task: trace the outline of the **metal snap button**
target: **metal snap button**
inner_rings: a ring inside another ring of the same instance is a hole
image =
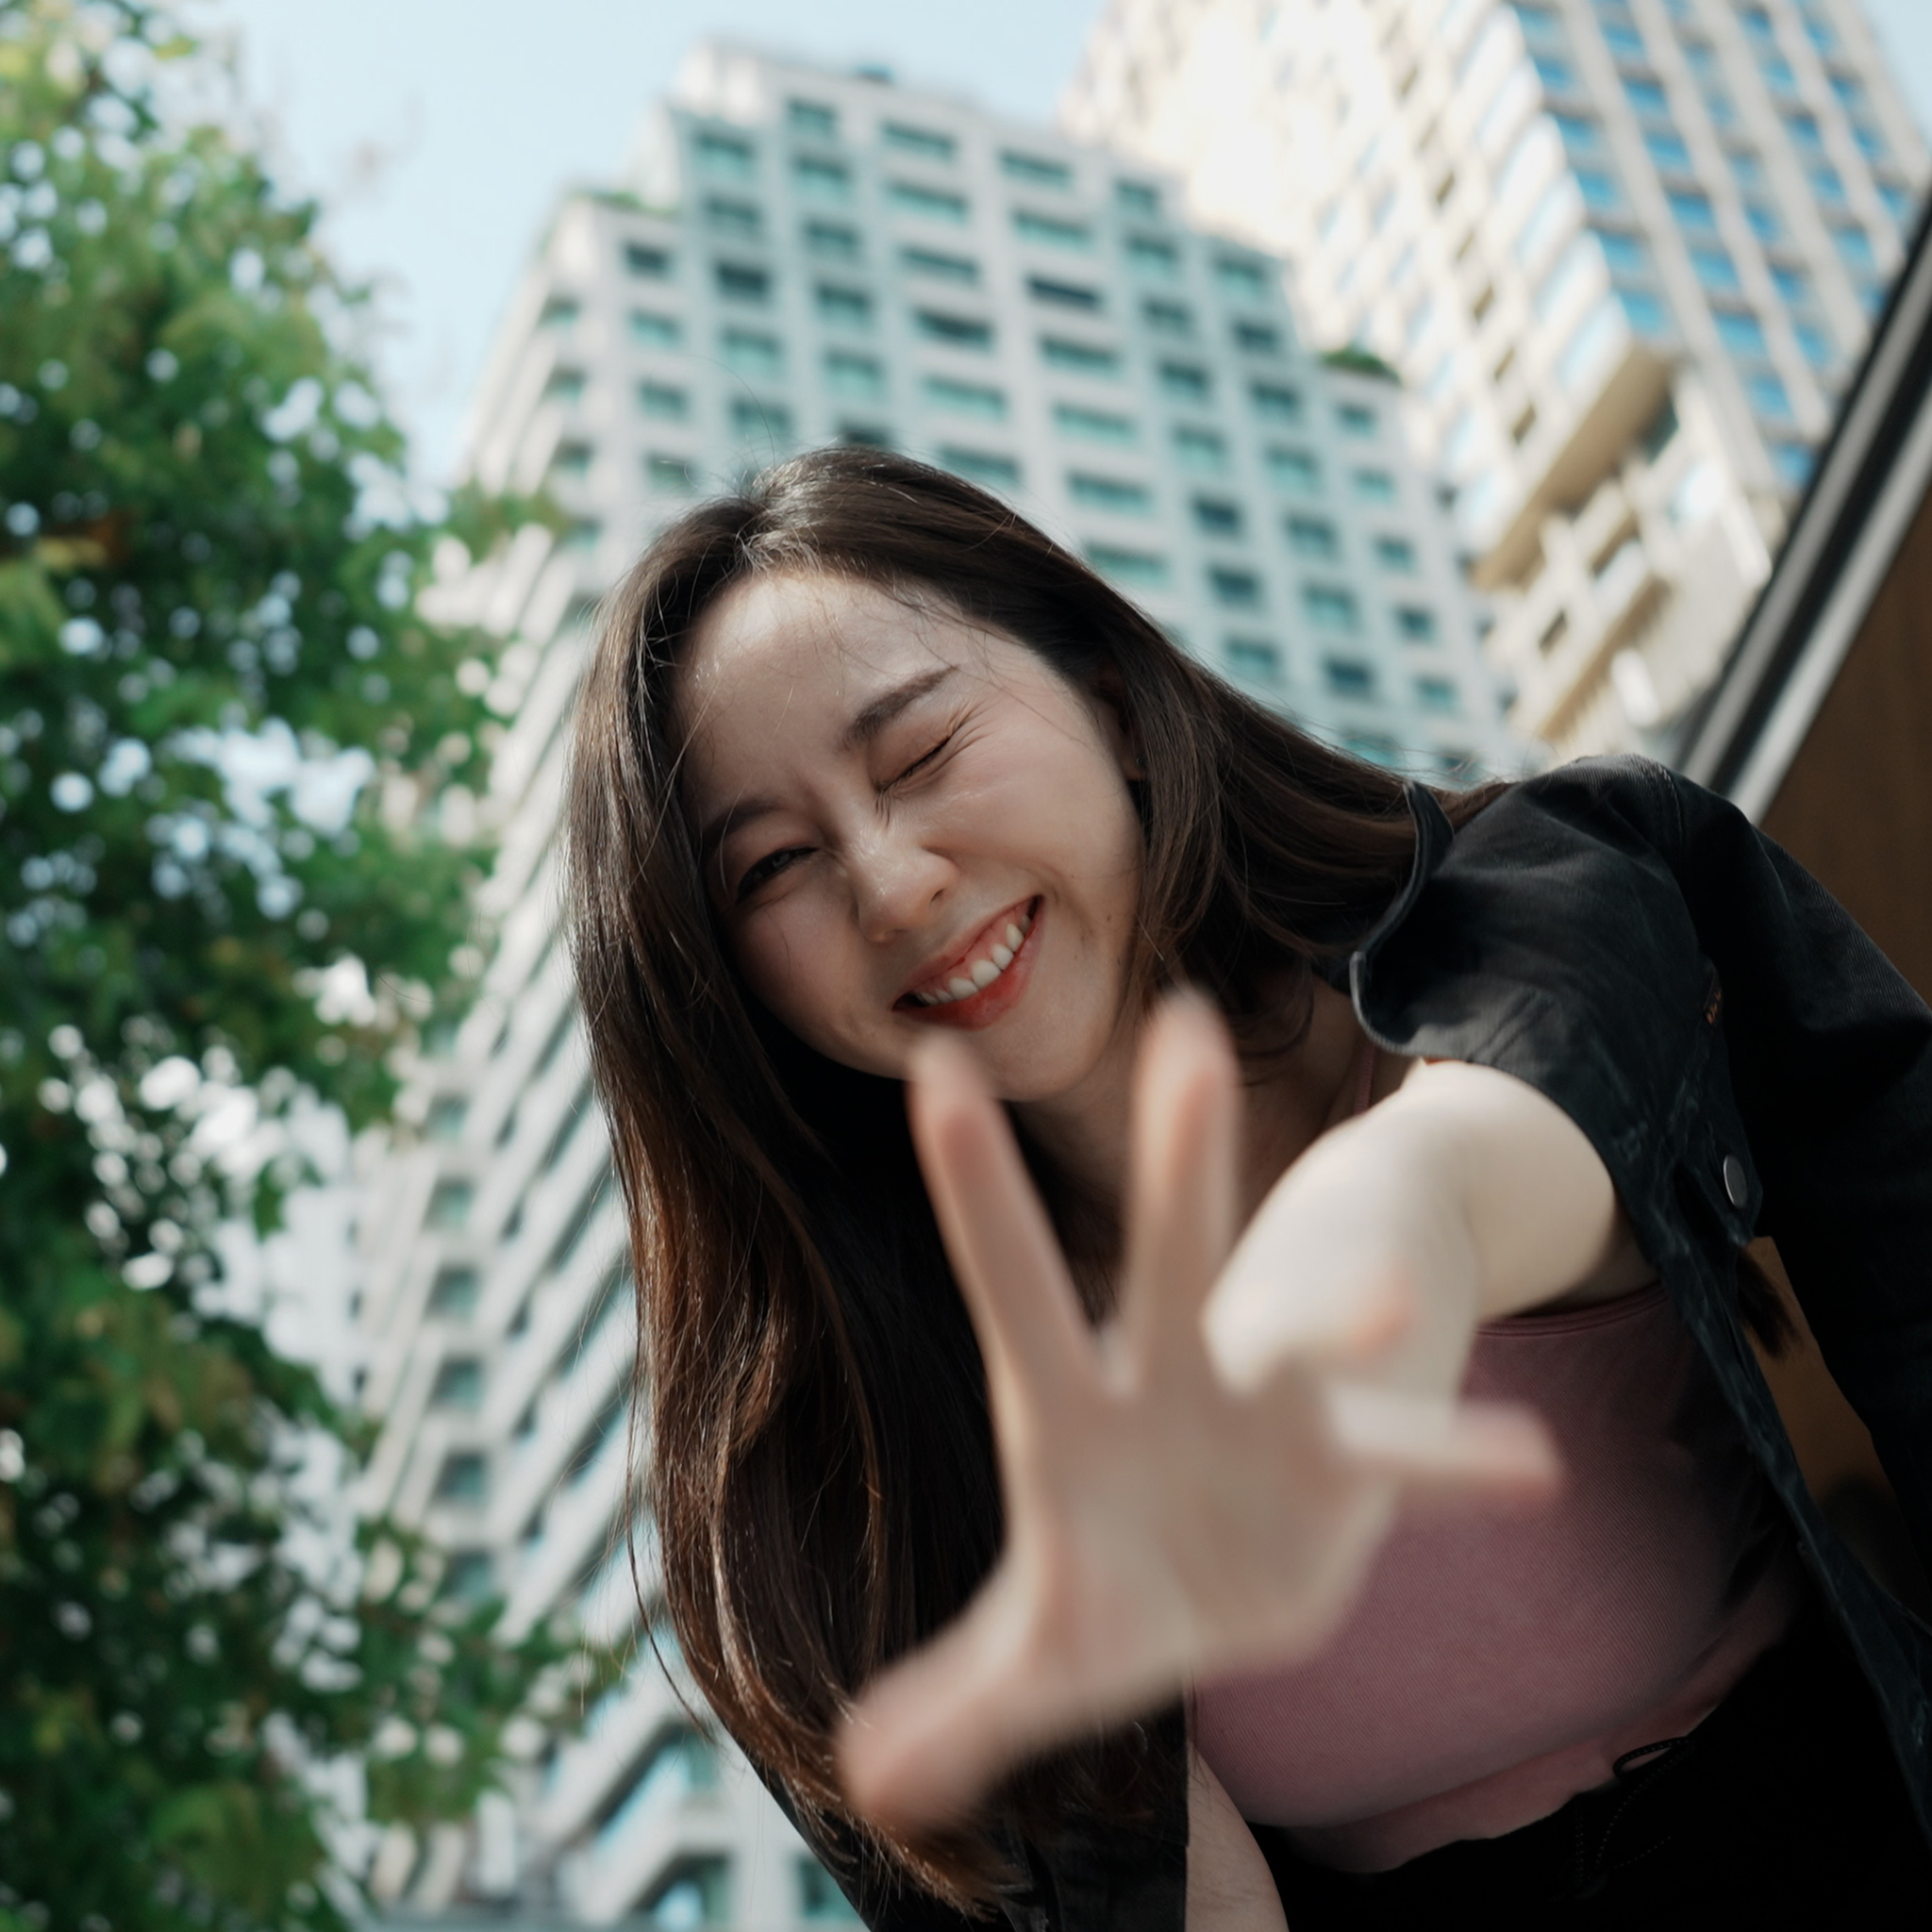
[[[1726,1196],[1733,1207],[1741,1208],[1745,1204],[1748,1194],[1748,1185],[1745,1168],[1736,1156],[1726,1155],[1722,1162],[1722,1177]]]

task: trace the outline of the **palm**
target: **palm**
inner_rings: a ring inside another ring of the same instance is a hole
[[[914,1091],[913,1124],[935,1205],[985,1356],[1008,1536],[999,1565],[966,1614],[924,1649],[883,1674],[856,1709],[841,1746],[849,1790],[861,1810],[915,1824],[955,1814],[1016,1759],[1149,1707],[1197,1675],[1307,1655],[1333,1627],[1391,1517],[1403,1475],[1482,1481],[1520,1460],[1524,1444],[1494,1421],[1455,1419],[1338,1382],[1333,1372],[1370,1339],[1363,1324],[1331,1323],[1327,1345],[1303,1349],[1251,1393],[1236,1393],[1208,1356],[1202,1306],[1233,1244],[1238,1080],[1224,1037],[1203,1008],[1173,1006],[1158,1021],[1139,1072],[1125,1265],[1118,1318],[1103,1330],[1090,1328],[999,1107],[979,1090],[962,1055],[933,1055]]]

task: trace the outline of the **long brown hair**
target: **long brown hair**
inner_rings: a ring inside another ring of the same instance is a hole
[[[669,688],[695,625],[725,588],[757,573],[827,574],[943,603],[1034,650],[1077,687],[1107,690],[1124,709],[1147,775],[1136,787],[1146,840],[1135,981],[1142,994],[1183,978],[1208,990],[1252,1039],[1270,1017],[1305,1010],[1311,962],[1341,954],[1401,888],[1415,842],[1401,780],[1307,736],[1202,668],[1088,567],[995,499],[949,475],[879,451],[824,450],[771,469],[736,495],[697,507],[660,534],[607,604],[580,697],[566,823],[571,932],[582,1009],[626,1204],[640,1294],[640,1402],[648,1402],[648,1481],[668,1608],[685,1659],[716,1713],[824,1852],[864,1852],[874,1880],[911,1882],[961,1906],[984,1906],[1010,1872],[1014,1826],[1036,1837],[1103,1791],[1131,1787],[1145,1732],[1060,1755],[1014,1783],[973,1828],[939,1844],[900,1842],[855,1827],[842,1808],[829,1749],[834,1725],[858,1686],[963,1607],[998,1554],[1002,1524],[978,1354],[910,1150],[899,1085],[831,1063],[781,1028],[743,988],[710,911],[680,800]],[[1464,793],[1442,801],[1458,822],[1483,801]]]

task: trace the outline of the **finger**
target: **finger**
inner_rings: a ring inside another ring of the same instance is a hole
[[[1411,1494],[1530,1502],[1545,1501],[1561,1484],[1563,1464],[1546,1425],[1533,1410],[1516,1405],[1459,1402],[1333,1380],[1324,1391],[1330,1440],[1337,1452],[1360,1474],[1391,1478]]]
[[[953,1041],[937,1041],[920,1047],[908,1080],[908,1108],[913,1138],[940,1228],[987,1362],[990,1385],[998,1403],[1028,1392],[1036,1402],[1065,1401],[1092,1379],[1095,1348],[1052,1228],[1020,1155],[1004,1111],[986,1090],[969,1056]]]
[[[1131,1360],[1149,1363],[1173,1353],[1198,1358],[1201,1305],[1232,1247],[1236,1229],[1241,1085],[1238,1065],[1224,1027],[1211,1007],[1197,995],[1182,993],[1165,1000],[1150,1024],[1136,1071],[1122,1327]]]
[[[1297,1281],[1295,1293],[1284,1293],[1281,1258],[1264,1253],[1238,1251],[1204,1311],[1204,1325],[1210,1357],[1224,1383],[1239,1393],[1253,1394],[1291,1360],[1313,1368],[1356,1366],[1374,1358],[1410,1329],[1418,1313],[1415,1294],[1407,1273],[1398,1266],[1380,1265],[1347,1279],[1324,1294],[1307,1280]]]

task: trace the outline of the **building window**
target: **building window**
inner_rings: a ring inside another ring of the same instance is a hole
[[[1832,228],[1833,242],[1841,260],[1854,271],[1868,274],[1874,272],[1876,267],[1875,256],[1869,237],[1863,228],[1854,225],[1839,225]]]
[[[1217,537],[1239,538],[1244,533],[1241,511],[1237,504],[1219,498],[1194,497],[1191,503],[1196,528],[1205,534]]]
[[[1885,180],[1877,184],[1879,195],[1890,218],[1901,229],[1910,229],[1917,220],[1919,205],[1917,196],[1907,187],[1896,181]]]
[[[872,297],[864,291],[836,285],[820,284],[815,291],[815,304],[820,319],[831,325],[859,328],[871,326],[874,308]]]
[[[1222,256],[1215,258],[1213,274],[1216,286],[1224,297],[1237,300],[1264,300],[1268,294],[1271,277],[1264,263],[1249,258]]]
[[[480,1277],[475,1268],[458,1265],[442,1268],[436,1276],[427,1301],[426,1313],[433,1318],[456,1321],[467,1320],[473,1316],[480,1294]]]
[[[962,225],[968,217],[968,203],[962,195],[919,184],[895,180],[888,184],[887,198],[891,204],[904,212],[920,218]]]
[[[1007,413],[1007,398],[1003,390],[929,374],[924,379],[922,387],[927,401],[934,408],[992,420],[1003,420]]]
[[[1279,331],[1270,325],[1242,321],[1233,325],[1233,339],[1238,349],[1248,354],[1274,356],[1281,352],[1282,342]]]
[[[841,420],[836,428],[836,439],[841,445],[889,451],[896,447],[891,432],[887,427],[874,424]]]
[[[1161,333],[1183,337],[1191,335],[1193,328],[1192,314],[1186,306],[1168,300],[1151,297],[1144,300],[1141,307],[1142,318],[1149,328]]]
[[[1789,394],[1781,378],[1771,371],[1757,371],[1746,375],[1744,387],[1752,408],[1757,414],[1773,421],[1790,421],[1792,414]]]
[[[746,264],[719,262],[713,265],[718,293],[726,300],[763,305],[770,299],[771,276],[766,270]]]
[[[683,458],[662,453],[649,453],[644,459],[645,477],[649,488],[656,492],[683,496],[694,493],[696,487],[696,477],[691,463]]]
[[[1406,641],[1422,643],[1432,642],[1438,638],[1438,623],[1434,612],[1426,608],[1411,606],[1396,607],[1394,614],[1398,635]]]
[[[1372,407],[1357,403],[1340,405],[1336,412],[1338,424],[1343,434],[1355,438],[1371,438],[1375,435],[1378,425],[1377,413]]]
[[[1206,405],[1210,399],[1210,383],[1208,372],[1197,366],[1163,361],[1158,371],[1158,384],[1162,393],[1173,400],[1187,404]]]
[[[1620,211],[1624,205],[1620,185],[1614,176],[1604,169],[1595,167],[1579,167],[1574,170],[1574,177],[1586,206],[1592,212],[1607,213]]]
[[[700,1928],[724,1926],[730,1922],[729,1862],[722,1857],[708,1856],[680,1859],[645,1897],[641,1916],[653,1932],[700,1932]]]
[[[1354,698],[1367,699],[1374,694],[1376,681],[1374,667],[1358,659],[1328,658],[1324,659],[1323,666],[1324,679],[1330,691],[1338,695]]]
[[[1008,456],[954,446],[941,446],[937,455],[941,466],[969,480],[991,489],[1010,489],[1018,486],[1022,478],[1019,463]]]
[[[1247,682],[1271,685],[1279,684],[1282,675],[1282,658],[1279,647],[1270,641],[1240,638],[1228,638],[1224,645],[1226,662],[1232,675]]]
[[[792,162],[793,177],[801,192],[824,201],[841,203],[849,201],[851,193],[851,177],[849,170],[842,163],[815,156],[798,156]]]
[[[594,457],[594,448],[587,442],[566,441],[558,444],[553,454],[549,467],[554,475],[579,480],[588,475]]]
[[[938,311],[921,309],[914,312],[913,320],[917,333],[928,340],[958,347],[990,353],[993,344],[992,325],[984,320]]]
[[[480,1452],[459,1451],[446,1456],[439,1472],[434,1491],[435,1501],[446,1503],[475,1504],[485,1500],[488,1490],[488,1467],[486,1458]]]
[[[1315,494],[1320,487],[1319,466],[1313,455],[1306,451],[1276,446],[1268,449],[1265,456],[1265,464],[1272,480],[1281,488],[1300,494]]]
[[[1000,161],[1001,171],[1010,178],[1034,185],[1058,189],[1070,189],[1073,184],[1073,169],[1065,162],[1014,150],[1002,151]]]
[[[836,110],[829,106],[794,99],[787,103],[787,122],[792,132],[809,138],[832,141],[838,137],[838,120]]]
[[[454,1357],[445,1359],[439,1367],[429,1399],[432,1406],[475,1410],[481,1406],[484,1384],[483,1363],[477,1358],[469,1357]]]
[[[1784,233],[1781,220],[1775,208],[1767,202],[1757,198],[1750,198],[1745,201],[1744,207],[1747,223],[1757,240],[1762,244],[1769,246],[1783,241]]]
[[[1210,592],[1216,603],[1229,608],[1243,609],[1257,609],[1262,602],[1261,583],[1254,573],[1216,565],[1208,570],[1208,576]]]
[[[1136,441],[1136,429],[1132,421],[1126,417],[1069,403],[1055,404],[1053,413],[1057,427],[1065,435],[1093,441],[1125,445]]]
[[[442,1231],[458,1231],[467,1224],[475,1195],[474,1185],[466,1180],[445,1178],[436,1182],[429,1198],[425,1219],[426,1227]]]
[[[632,340],[646,346],[661,348],[675,348],[681,340],[681,325],[672,317],[634,308],[628,315],[628,327]]]
[[[1828,163],[1819,162],[1807,167],[1806,175],[1814,196],[1821,205],[1829,208],[1845,206],[1846,197],[1843,182],[1837,170]]]
[[[1169,567],[1165,558],[1156,554],[1107,545],[1090,544],[1086,551],[1087,560],[1099,573],[1118,582],[1143,589],[1159,588],[1169,581]]]
[[[489,1601],[494,1594],[493,1560],[486,1551],[469,1550],[451,1553],[443,1574],[439,1593],[443,1599],[462,1606],[476,1606]]]
[[[1093,344],[1054,337],[1041,337],[1040,344],[1042,358],[1048,366],[1071,371],[1097,377],[1113,377],[1119,374],[1120,358],[1116,350]]]
[[[1727,352],[1736,357],[1761,358],[1769,355],[1768,344],[1761,323],[1756,314],[1748,310],[1721,308],[1713,310],[1713,316],[1721,341]]]
[[[1384,470],[1364,468],[1353,471],[1352,483],[1356,495],[1363,501],[1383,504],[1393,503],[1398,495],[1393,475]]]
[[[1091,230],[1084,224],[1046,215],[1028,209],[1015,209],[1012,215],[1012,224],[1016,234],[1024,241],[1049,246],[1082,251],[1091,247]]]
[[[1115,184],[1114,195],[1117,206],[1129,214],[1148,218],[1158,218],[1161,211],[1158,192],[1151,187],[1138,182],[1119,181]]]
[[[1808,485],[1815,464],[1815,452],[1808,444],[1779,439],[1772,443],[1771,450],[1774,465],[1781,484],[1793,491],[1801,491]]]
[[[1123,515],[1147,515],[1153,511],[1152,491],[1141,482],[1081,472],[1071,472],[1067,479],[1070,497],[1082,506]]]
[[[1291,516],[1285,522],[1284,528],[1291,550],[1299,557],[1319,560],[1332,560],[1341,554],[1337,527],[1325,519],[1309,516]]]
[[[641,278],[659,279],[669,278],[673,272],[673,258],[667,250],[635,242],[625,243],[624,254],[627,273]]]
[[[933,161],[951,162],[956,158],[957,143],[952,136],[940,131],[899,123],[889,122],[882,125],[880,132],[883,143],[889,148]]]
[[[636,392],[638,408],[644,416],[659,420],[683,421],[689,417],[689,397],[684,390],[655,382],[647,381],[639,383]]]
[[[1382,570],[1398,574],[1413,574],[1417,567],[1417,554],[1413,542],[1406,538],[1390,535],[1379,535],[1374,538],[1373,546],[1375,562]]]
[[[965,286],[976,286],[980,279],[979,264],[972,259],[919,247],[901,248],[899,258],[902,268],[908,274],[924,275]]]
[[[741,240],[758,240],[762,234],[762,215],[757,205],[711,196],[704,205],[704,215],[708,226],[715,233]]]
[[[1824,147],[1821,130],[1815,116],[1807,112],[1794,112],[1787,111],[1783,117],[1785,126],[1794,145],[1807,154],[1822,154]]]
[[[1172,440],[1176,458],[1184,469],[1203,474],[1220,474],[1226,468],[1226,445],[1224,438],[1216,431],[1191,425],[1180,425],[1174,430]]]
[[[1302,600],[1307,617],[1317,628],[1337,632],[1353,632],[1358,625],[1358,607],[1354,593],[1346,589],[1322,585],[1307,585],[1303,588]]]
[[[1809,366],[1816,370],[1828,371],[1836,366],[1838,359],[1836,346],[1825,328],[1821,324],[1801,322],[1794,325],[1794,334],[1801,351]]]
[[[781,374],[782,355],[779,341],[768,335],[738,329],[726,329],[721,339],[722,358],[727,370],[738,375],[754,378],[775,378]]]
[[[790,441],[792,432],[791,412],[784,405],[753,397],[737,396],[731,399],[729,410],[731,427],[734,437],[741,441],[770,440],[777,444]]]
[[[755,151],[749,142],[741,138],[711,130],[700,130],[693,140],[693,150],[699,172],[720,179],[745,181],[752,179],[755,170]]]
[[[857,231],[842,225],[812,220],[805,225],[803,235],[808,251],[821,259],[857,263],[861,258],[862,247],[860,238]]]
[[[824,362],[827,388],[835,395],[858,400],[876,400],[883,397],[885,387],[883,367],[873,358],[849,351],[834,350],[827,353]]]
[[[1262,381],[1250,384],[1249,392],[1257,417],[1263,421],[1277,424],[1293,424],[1302,421],[1305,403],[1299,391]]]
[[[581,306],[575,298],[556,296],[545,302],[539,317],[539,326],[553,329],[565,329],[575,324],[581,314]]]
[[[1652,128],[1645,131],[1644,145],[1654,164],[1665,175],[1689,175],[1692,173],[1692,162],[1688,145],[1677,133]]]
[[[1038,276],[1029,276],[1026,286],[1029,294],[1034,300],[1055,306],[1086,311],[1098,311],[1102,306],[1102,297],[1099,290],[1067,284]]]
[[[1460,697],[1457,687],[1451,680],[1439,676],[1427,675],[1416,678],[1413,688],[1417,701],[1424,709],[1441,715],[1456,714],[1460,708]]]
[[[1707,292],[1727,293],[1739,291],[1741,286],[1736,266],[1728,251],[1716,242],[1695,245],[1690,250],[1692,265],[1701,285]]]
[[[1714,233],[1716,229],[1715,211],[1709,197],[1703,192],[1678,189],[1669,191],[1666,198],[1673,213],[1680,227],[1688,233]]]
[[[1179,272],[1179,254],[1174,243],[1161,238],[1138,235],[1127,238],[1126,254],[1130,266],[1141,275],[1159,279],[1172,280],[1177,278]]]
[[[543,393],[544,399],[567,403],[575,403],[580,400],[587,387],[587,378],[583,372],[570,369],[558,369],[553,372],[545,383]]]

